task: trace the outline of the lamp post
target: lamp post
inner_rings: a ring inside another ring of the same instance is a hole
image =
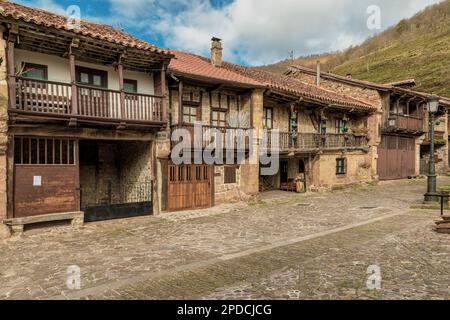
[[[433,95],[428,97],[427,104],[427,109],[429,113],[429,123],[430,145],[430,153],[429,168],[427,184],[427,192],[425,195],[425,202],[436,202],[437,200],[436,192],[437,188],[437,179],[435,167],[435,146],[434,123],[435,119],[433,118],[438,111],[439,105],[439,97]]]

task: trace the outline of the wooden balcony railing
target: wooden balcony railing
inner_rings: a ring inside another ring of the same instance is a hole
[[[279,143],[278,147],[280,151],[300,151],[304,150],[327,149],[354,148],[363,148],[368,146],[368,140],[365,135],[343,134],[327,134],[305,133],[279,132]],[[272,142],[273,138],[269,131],[267,138],[267,148],[270,149],[275,146]]]
[[[185,146],[191,148],[197,148],[201,145],[202,149],[213,146],[216,149],[228,149],[232,148],[235,150],[249,150],[250,144],[253,136],[246,134],[246,129],[229,127],[225,128],[221,127],[207,126],[203,125],[200,136],[196,135],[195,128],[193,125],[186,125],[182,126],[172,126],[172,132],[177,129],[184,129],[189,136],[190,140],[190,144]],[[182,134],[183,140],[186,134]]]
[[[163,116],[163,111],[162,96],[130,93],[100,88],[78,85],[73,85],[59,82],[38,80],[16,77],[16,101],[15,108],[9,111],[17,113],[52,117],[62,117],[100,121],[112,121],[130,123],[139,123],[146,124],[157,123],[162,125],[164,121]],[[73,99],[73,90],[75,89],[77,93],[76,95],[77,99]],[[77,105],[73,106],[73,101],[76,101]]]
[[[423,132],[424,130],[423,118],[408,115],[392,114],[389,116],[394,119],[395,119],[395,129],[406,130],[418,132]]]

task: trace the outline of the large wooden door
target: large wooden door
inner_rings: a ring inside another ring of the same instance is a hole
[[[14,148],[15,152],[14,161],[14,218],[34,216],[46,214],[79,211],[79,198],[78,194],[79,182],[79,173],[77,157],[77,149],[78,141],[67,139],[21,137],[14,138]]]
[[[205,165],[168,165],[168,188],[167,205],[168,211],[176,211],[192,209],[198,209],[211,207],[212,201],[213,166]]]
[[[378,150],[378,172],[380,180],[388,180],[405,179],[415,175],[416,154],[415,149],[415,139],[409,137],[393,136],[383,135],[381,144]]]

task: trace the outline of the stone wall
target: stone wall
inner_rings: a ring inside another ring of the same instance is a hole
[[[382,111],[384,107],[383,104],[383,100],[377,90],[363,88],[358,86],[353,86],[336,81],[321,78],[320,87],[335,92],[339,92],[355,98],[361,99],[367,101],[376,106]],[[302,81],[315,86],[316,84],[316,76],[308,74],[301,72],[296,72],[294,76]]]
[[[8,173],[10,165],[8,162],[7,150],[8,146],[8,95],[6,56],[6,42],[3,37],[3,30],[0,28],[0,59],[3,61],[0,65],[0,222],[7,217],[8,207]]]
[[[141,199],[145,200],[149,198],[149,194],[137,194],[140,192],[146,193],[151,185],[153,178],[152,151],[152,142],[98,142],[98,163],[80,163],[80,182],[83,192],[83,203],[92,204],[106,204],[109,202],[108,193],[109,184],[111,184],[112,195],[111,199],[113,203],[133,202],[137,202]]]
[[[371,154],[357,151],[344,153],[342,152],[328,153],[321,154],[316,156],[312,164],[312,179],[310,189],[315,190],[325,188],[329,188],[354,184],[373,181],[372,172],[372,163]],[[347,158],[346,175],[336,175],[336,158]]]

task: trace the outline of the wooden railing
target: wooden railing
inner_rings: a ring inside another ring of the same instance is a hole
[[[184,140],[188,136],[190,140],[190,144],[187,144],[186,147],[193,148],[198,148],[200,145],[202,149],[209,147],[213,147],[216,149],[234,148],[236,150],[248,150],[252,139],[252,136],[247,135],[247,130],[240,128],[233,128],[229,127],[225,128],[221,127],[207,126],[203,125],[201,129],[201,135],[196,135],[195,129],[193,125],[186,125],[182,126],[172,126],[172,132],[177,129],[183,129],[186,131],[179,131]]]
[[[16,103],[13,112],[39,115],[44,116],[66,116],[72,118],[115,121],[121,122],[164,123],[162,96],[130,93],[101,88],[55,82],[38,80],[16,77]],[[72,95],[74,88],[77,93],[75,100]],[[73,107],[73,100],[78,104]]]
[[[389,116],[395,119],[395,127],[399,129],[421,132],[424,130],[423,125],[423,118],[413,116],[396,114],[392,114]]]
[[[365,135],[343,134],[326,134],[306,133],[278,132],[279,141],[278,148],[281,151],[312,150],[319,149],[361,148],[367,147],[368,143],[368,139]],[[273,135],[268,131],[266,148],[270,149],[277,146],[273,142]]]

